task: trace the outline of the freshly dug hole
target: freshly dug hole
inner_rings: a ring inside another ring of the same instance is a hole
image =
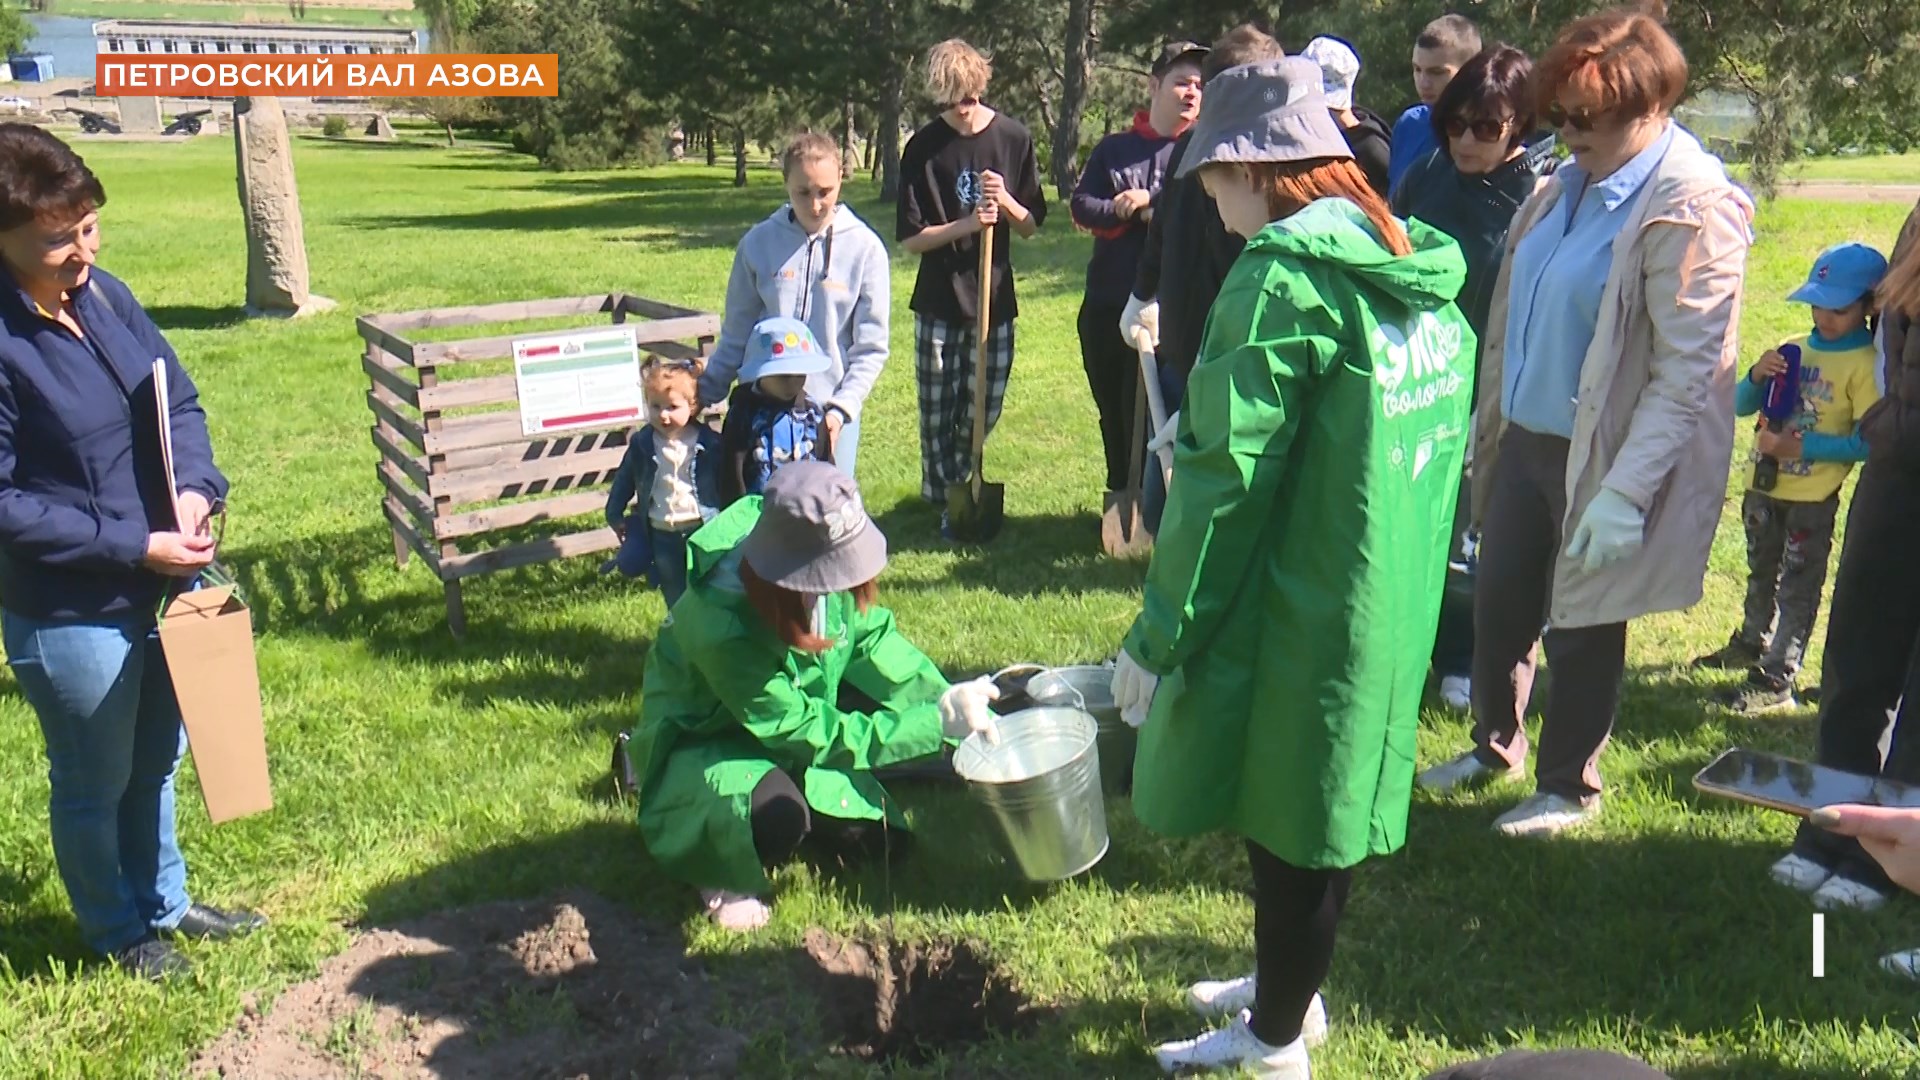
[[[806,933],[803,945],[818,974],[821,1005],[828,1031],[844,1053],[875,1064],[923,1064],[942,1052],[957,1053],[994,1035],[1019,1036],[1032,1030],[1046,1011],[1033,1006],[1008,978],[965,943],[938,941],[922,943],[841,938],[816,928]]]

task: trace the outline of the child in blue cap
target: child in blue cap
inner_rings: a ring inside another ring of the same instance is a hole
[[[1871,320],[1874,290],[1889,267],[1885,256],[1868,245],[1844,242],[1821,253],[1806,281],[1788,300],[1812,306],[1813,331],[1782,343],[1799,347],[1802,354],[1797,411],[1778,433],[1760,423],[1753,456],[1756,468],[1763,455],[1778,461],[1778,476],[1767,491],[1750,479],[1743,506],[1750,572],[1743,623],[1725,647],[1697,659],[1694,666],[1749,671],[1747,682],[1729,693],[1726,703],[1743,714],[1795,707],[1794,682],[1821,602],[1837,518],[1840,490],[1853,464],[1867,459],[1858,421],[1880,396]],[[1770,380],[1788,369],[1780,348],[1766,352],[1738,385],[1736,414],[1750,417],[1761,410]]]
[[[605,517],[622,542],[612,566],[631,579],[646,575],[661,590],[670,609],[685,590],[687,570],[686,538],[719,511],[720,438],[693,418],[700,367],[699,361],[651,357],[641,374],[647,405],[648,426],[632,434],[609,493]],[[641,501],[637,512],[628,513],[636,497]]]
[[[831,461],[831,448],[822,431],[825,411],[804,392],[807,377],[827,370],[833,363],[806,323],[792,317],[772,317],[757,322],[748,336],[738,385],[730,396],[720,438],[723,465],[719,484],[723,508],[747,494],[761,494],[774,471],[790,462],[807,459]]]

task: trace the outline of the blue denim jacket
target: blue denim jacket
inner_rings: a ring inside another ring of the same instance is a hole
[[[648,425],[630,437],[625,455],[613,478],[606,509],[606,518],[610,525],[617,525],[626,519],[629,507],[636,497],[644,500],[650,497],[657,474],[656,430]],[[720,507],[720,436],[704,425],[696,425],[696,444],[693,456],[696,494],[704,518],[711,518]]]
[[[73,315],[87,336],[84,341],[41,310],[4,268],[0,268],[0,605],[17,614],[55,621],[89,621],[141,615],[151,619],[168,581],[141,566],[150,532],[175,529],[161,452],[152,365],[156,357],[165,360],[177,487],[216,501],[225,497],[228,483],[216,467],[196,387],[159,331],[122,282],[97,268],[71,299]]]

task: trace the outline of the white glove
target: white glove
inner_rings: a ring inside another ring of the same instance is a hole
[[[1155,452],[1172,444],[1176,436],[1180,417],[1180,413],[1177,409],[1168,418],[1159,431],[1154,434],[1147,444],[1146,449],[1150,452]]]
[[[991,677],[982,677],[972,681],[951,686],[940,698],[938,704],[943,733],[947,738],[962,739],[975,732],[983,733],[988,743],[997,743],[999,739],[996,718],[989,705],[1000,698],[1000,692]]]
[[[1120,319],[1119,328],[1123,339],[1136,348],[1157,348],[1159,343],[1159,306],[1157,301],[1144,301],[1130,294]],[[1144,334],[1144,346],[1141,342]]]
[[[1137,729],[1145,723],[1157,689],[1158,677],[1147,671],[1136,662],[1123,648],[1116,658],[1114,675],[1111,686],[1111,693],[1125,723]]]
[[[1573,532],[1566,551],[1570,558],[1584,559],[1584,568],[1590,573],[1634,554],[1644,545],[1645,514],[1627,498],[1612,489],[1603,487],[1590,503]]]

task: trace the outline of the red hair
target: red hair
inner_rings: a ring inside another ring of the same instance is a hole
[[[1311,203],[1323,198],[1342,198],[1358,206],[1375,228],[1383,245],[1397,257],[1412,254],[1411,239],[1356,164],[1350,159],[1315,159],[1296,162],[1269,162],[1247,163],[1254,185],[1265,192],[1270,213],[1275,220],[1295,213]]]
[[[746,561],[741,560],[740,575],[749,601],[756,611],[781,640],[791,648],[810,653],[824,652],[833,643],[811,632],[811,610],[807,597],[800,592],[770,583],[761,578]],[[860,612],[867,612],[877,602],[877,584],[871,579],[849,590]]]
[[[1623,8],[1579,19],[1569,25],[1533,68],[1533,94],[1539,114],[1550,112],[1564,88],[1577,87],[1597,102],[1598,111],[1634,118],[1671,111],[1684,94],[1689,76],[1688,62],[1676,42],[1658,19],[1635,10]]]

